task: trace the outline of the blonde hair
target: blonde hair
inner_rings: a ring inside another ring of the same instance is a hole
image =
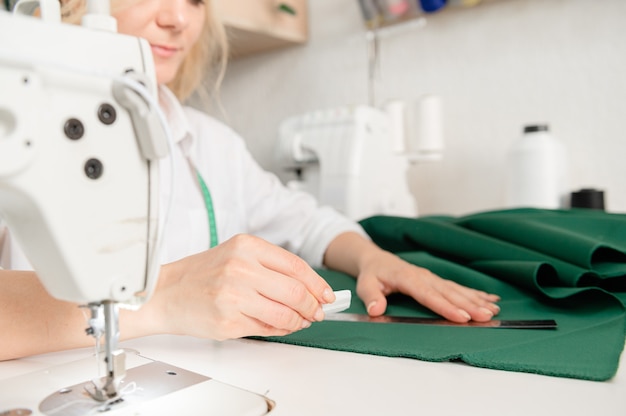
[[[194,45],[183,61],[174,79],[167,85],[180,101],[184,101],[201,87],[206,87],[201,90],[217,93],[224,76],[229,51],[224,27],[215,13],[212,0],[205,0],[206,17],[203,29],[199,39]],[[62,14],[64,22],[79,24],[82,16],[86,13],[86,0],[63,0],[62,5]],[[114,14],[118,11],[133,4],[133,1],[125,0],[111,0],[111,13]]]

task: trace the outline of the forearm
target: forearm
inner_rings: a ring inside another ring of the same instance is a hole
[[[0,271],[0,334],[4,334],[0,340],[0,361],[55,351],[91,346],[95,345],[95,339],[85,333],[89,311],[73,303],[59,300],[51,297],[42,285],[34,272],[19,271]],[[155,311],[145,305],[138,311],[121,310],[120,315],[120,332],[122,339],[132,338],[153,333],[155,329],[151,317]]]
[[[374,255],[382,254],[382,249],[369,240],[357,233],[353,232],[345,232],[336,237],[327,248],[324,257],[324,264],[327,268],[346,273],[353,276],[358,276],[368,258]]]
[[[76,304],[57,300],[49,295],[39,281],[34,272],[1,271],[0,276],[0,331],[3,335],[0,342],[0,360],[4,360],[53,351],[71,348],[81,347],[93,344],[93,338],[88,337],[84,331],[86,324],[84,313]]]
[[[119,322],[121,339],[125,339],[157,334],[182,334],[215,339],[227,339],[253,335],[262,336],[280,336],[299,330],[322,318],[321,304],[331,302],[334,297],[326,282],[300,258],[279,247],[253,236],[240,235],[232,238],[213,249],[162,266],[154,293],[147,303],[135,311],[120,309]],[[94,345],[94,339],[84,333],[89,311],[75,304],[54,299],[45,290],[33,272],[0,271],[0,334],[6,334],[0,342],[0,361],[47,352]],[[350,242],[348,237],[345,243],[339,242],[337,246],[340,251]],[[351,262],[346,261],[342,269],[349,270]],[[337,259],[344,257],[338,254]]]

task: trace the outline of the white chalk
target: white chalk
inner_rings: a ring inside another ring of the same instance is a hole
[[[339,291],[335,291],[336,300],[332,303],[322,305],[322,308],[325,314],[329,314],[336,313],[346,310],[350,306],[351,302],[351,290],[341,290]]]

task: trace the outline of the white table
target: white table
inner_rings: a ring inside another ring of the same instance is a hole
[[[609,382],[595,382],[475,368],[461,363],[433,363],[401,358],[391,358],[303,347],[243,339],[221,342],[174,336],[155,336],[124,342],[123,347],[138,350],[143,356],[209,376],[218,381],[269,398],[277,404],[271,416],[342,415],[504,415],[581,415],[626,416],[626,364],[623,356],[617,376]],[[0,398],[10,397],[13,393],[6,381],[25,374],[92,356],[91,349],[81,349],[32,357],[0,364]],[[208,414],[181,399],[181,415]],[[95,376],[86,370],[85,379]],[[0,401],[0,412],[5,410]]]

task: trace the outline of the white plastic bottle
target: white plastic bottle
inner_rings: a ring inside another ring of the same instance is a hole
[[[506,206],[511,207],[529,207],[555,209],[564,207],[567,191],[567,168],[566,153],[564,145],[550,134],[548,126],[544,124],[525,125],[522,136],[513,144],[508,156],[508,176]]]

